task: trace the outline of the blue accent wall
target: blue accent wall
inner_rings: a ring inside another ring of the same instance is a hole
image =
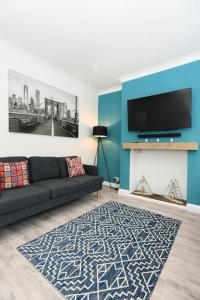
[[[104,126],[108,127],[108,137],[102,139],[105,150],[106,157],[108,162],[108,166],[111,179],[112,182],[114,182],[113,177],[115,176],[120,177],[120,161],[121,139],[121,91],[115,92],[99,96],[98,115],[98,125]],[[99,161],[98,159],[99,167],[99,172],[101,176],[103,176],[105,181],[108,181],[108,177],[106,172],[105,165],[102,154],[102,149],[99,154]]]
[[[121,117],[121,142],[128,142],[137,141],[137,132],[128,132],[127,117],[127,100],[134,99],[146,96],[192,87],[192,128],[188,129],[175,130],[182,133],[182,137],[174,140],[179,141],[194,141],[199,142],[200,147],[200,61],[195,62],[180,66],[164,71],[150,75],[123,83],[122,88]],[[189,203],[200,205],[200,150],[198,151],[189,151],[188,156],[188,195],[187,199]],[[122,189],[129,189],[129,173],[130,151],[121,149],[120,158],[120,175],[121,183],[120,185]],[[161,142],[166,140],[161,138]],[[158,175],[162,177],[162,174]]]

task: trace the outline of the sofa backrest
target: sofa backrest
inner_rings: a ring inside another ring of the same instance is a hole
[[[0,157],[0,161],[5,162],[18,162],[22,161],[27,160],[29,161],[29,165],[30,181],[32,183],[37,181],[55,178],[60,178],[58,177],[64,178],[69,177],[69,175],[66,161],[66,157],[70,158],[74,158],[78,156],[55,157],[49,157],[33,156],[29,158],[28,158],[24,156],[13,156],[11,157]]]
[[[29,158],[30,172],[30,176],[31,182],[35,182],[37,181],[55,178],[59,178],[60,176],[60,171],[58,159],[55,157],[43,157],[35,156]]]
[[[60,176],[63,178],[69,177],[69,175],[66,161],[66,157],[58,157],[58,159],[60,170]],[[67,156],[67,158],[74,158],[78,156],[76,156]]]
[[[3,162],[19,162],[23,161],[28,160],[28,158],[23,156],[15,156],[17,157],[13,156],[11,157],[0,157],[0,161]]]

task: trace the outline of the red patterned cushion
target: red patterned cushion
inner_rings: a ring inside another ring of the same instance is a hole
[[[28,163],[26,159],[26,161],[16,162],[0,162],[0,190],[10,189],[13,188],[22,187],[28,185],[29,185]]]
[[[69,175],[70,179],[72,177],[81,176],[79,175],[84,175],[86,174],[81,159],[81,157],[76,157],[78,158],[66,158],[66,160],[68,168]]]

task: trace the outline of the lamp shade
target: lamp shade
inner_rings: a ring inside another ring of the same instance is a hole
[[[93,136],[96,137],[107,137],[107,127],[101,126],[94,126],[93,129]]]

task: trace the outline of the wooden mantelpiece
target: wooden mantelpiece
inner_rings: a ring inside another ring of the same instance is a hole
[[[158,142],[154,143],[148,142],[147,143],[143,142],[144,143],[138,142],[139,143],[134,142],[130,142],[128,143],[124,143],[123,146],[124,149],[137,150],[177,150],[178,151],[182,150],[186,151],[191,150],[198,150],[198,143],[196,142],[174,142],[170,143]]]

